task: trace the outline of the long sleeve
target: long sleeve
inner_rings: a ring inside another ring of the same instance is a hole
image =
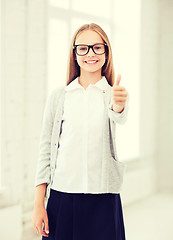
[[[51,140],[53,124],[53,115],[52,111],[54,96],[56,92],[56,90],[53,90],[48,97],[47,100],[44,111],[42,125],[40,140],[39,149],[39,153],[37,167],[36,175],[35,180],[35,186],[39,185],[43,183],[50,183],[50,165],[51,145]]]
[[[109,104],[108,111],[108,115],[111,120],[117,123],[122,125],[123,124],[127,121],[127,117],[129,108],[129,94],[127,91],[128,96],[127,94],[127,99],[126,104],[123,111],[120,113],[118,113],[114,111],[111,109],[113,101],[112,103],[112,99],[111,98],[111,103]]]

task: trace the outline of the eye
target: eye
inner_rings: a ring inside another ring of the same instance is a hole
[[[96,47],[94,48],[98,50],[102,48],[100,46],[96,46]]]
[[[98,44],[94,46],[94,48],[96,51],[100,51],[104,49],[104,45],[100,44]]]
[[[87,47],[79,47],[79,50],[82,51],[86,51],[87,49]]]

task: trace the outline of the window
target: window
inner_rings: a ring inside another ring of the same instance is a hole
[[[129,101],[129,112],[127,124],[117,127],[117,151],[121,159],[128,161],[134,159],[139,158],[140,152],[140,130],[139,132],[140,127],[139,123],[140,123],[139,115],[140,105],[140,99],[139,95],[140,91],[140,26],[140,17],[140,1],[133,0],[131,1],[126,0],[120,1],[116,0],[114,7],[114,22],[115,26],[114,37],[113,51],[114,57],[115,63],[114,61],[115,69],[116,73],[121,73],[122,78],[121,79],[120,84],[126,88],[129,93],[130,100]]]
[[[1,100],[0,98],[0,189],[2,186],[2,149],[3,151],[2,142],[3,142],[2,139],[2,129],[3,131],[2,124],[2,105],[3,101],[2,82],[3,77],[2,79],[2,21],[3,23],[2,18],[2,4],[0,0],[0,94],[1,92],[0,96]]]
[[[86,23],[94,22],[100,25],[104,29],[108,36],[112,47],[115,72],[116,74],[121,73],[122,77],[120,84],[128,90],[130,98],[130,104],[128,120],[124,126],[117,125],[116,132],[117,150],[120,160],[124,161],[131,160],[135,158],[139,158],[139,149],[140,145],[139,136],[139,107],[140,103],[139,99],[140,75],[140,13],[140,2],[136,0],[129,1],[125,0],[121,2],[117,0],[97,1],[87,1],[85,5],[80,0],[69,0],[62,2],[63,1],[50,0],[49,4],[49,25],[48,48],[48,92],[55,88],[65,84],[66,80],[67,62],[69,52],[69,48],[72,36],[78,27]],[[127,8],[123,8],[125,4]]]
[[[59,87],[62,83],[63,85],[66,78],[66,69],[68,54],[68,23],[64,21],[64,20],[51,18],[49,21],[49,35],[48,56],[48,80],[49,91],[54,88]]]
[[[51,90],[64,84],[66,80],[67,65],[70,43],[72,36],[78,27],[86,23],[91,22],[95,22],[103,27],[111,39],[112,16],[110,14],[105,14],[105,7],[107,12],[107,13],[111,13],[111,8],[112,0],[107,1],[106,7],[101,4],[99,0],[89,3],[92,1],[87,2],[85,8],[82,1],[76,0],[72,0],[61,2],[62,1],[49,0],[49,22],[48,45],[48,92],[52,91]],[[90,9],[92,4],[92,10]]]
[[[54,7],[62,8],[67,9],[70,7],[70,0],[61,1],[53,0],[49,0],[50,5]]]

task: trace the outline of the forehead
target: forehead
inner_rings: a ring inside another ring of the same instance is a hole
[[[76,39],[75,44],[84,44],[91,45],[97,43],[102,43],[104,42],[101,36],[96,32],[92,30],[86,30],[82,32],[81,32]]]

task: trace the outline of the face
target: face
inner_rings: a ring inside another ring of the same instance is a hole
[[[101,70],[103,65],[104,65],[106,57],[105,58],[105,53],[101,55],[95,54],[91,48],[90,48],[89,52],[85,55],[84,56],[80,56],[76,54],[76,58],[75,59],[80,67],[80,70],[83,71],[93,73],[91,72],[95,73],[98,72],[101,76]],[[87,30],[83,32],[76,38],[75,45],[80,44],[92,45],[98,43],[104,43],[104,42],[100,35],[94,31],[90,30]]]

